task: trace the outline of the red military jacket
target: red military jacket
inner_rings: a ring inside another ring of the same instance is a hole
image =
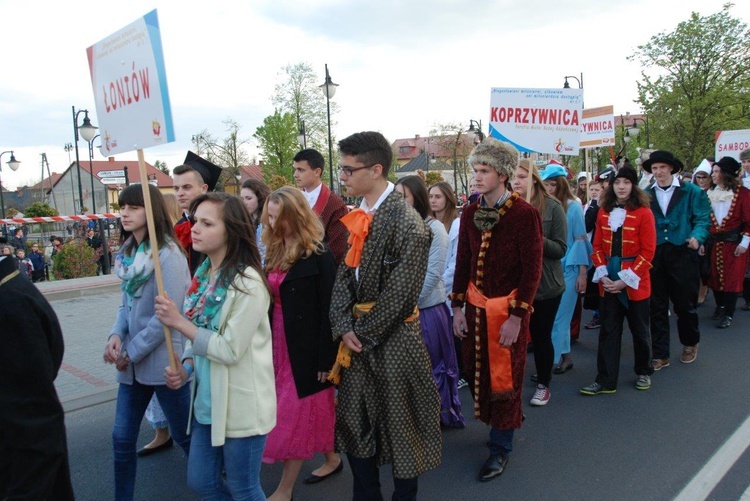
[[[626,287],[628,298],[634,301],[644,300],[650,298],[651,290],[650,271],[656,248],[656,233],[655,220],[650,207],[641,207],[634,210],[628,210],[622,228],[622,257],[636,257],[631,261],[622,261],[622,269],[629,269],[640,278],[638,290]],[[609,224],[610,213],[600,209],[597,217],[596,228],[593,246],[594,252],[591,257],[595,267],[606,266],[608,262],[608,257],[612,255],[612,239],[613,233]],[[604,296],[603,285],[599,283],[600,295]]]

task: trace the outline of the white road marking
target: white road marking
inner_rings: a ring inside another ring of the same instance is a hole
[[[676,497],[674,501],[700,501],[705,500],[734,464],[750,445],[750,415],[743,423],[725,442],[714,454],[711,458],[683,489]],[[743,495],[742,500],[750,499],[750,486]]]

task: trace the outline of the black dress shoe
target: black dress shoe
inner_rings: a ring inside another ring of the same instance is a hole
[[[137,451],[137,457],[143,457],[148,456],[163,450],[167,450],[173,446],[173,440],[171,436],[166,442],[156,447],[152,448],[143,448]]]
[[[496,456],[490,456],[481,469],[479,475],[479,480],[483,482],[489,481],[501,475],[503,472],[508,462],[508,457],[498,455]]]
[[[337,467],[333,471],[326,475],[320,476],[312,474],[305,479],[304,482],[306,484],[316,484],[321,482],[334,475],[343,471],[343,458]]]

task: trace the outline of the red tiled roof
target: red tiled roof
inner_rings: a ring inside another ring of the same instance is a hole
[[[262,165],[244,165],[240,167],[240,184],[249,179],[254,179],[258,180],[263,181]]]
[[[140,173],[137,159],[128,161],[117,160],[92,161],[91,165],[94,174],[100,180],[98,173],[102,171],[115,170],[122,170],[127,166],[128,181],[131,183],[140,183]],[[159,187],[173,187],[173,181],[171,177],[153,166],[146,162],[146,172],[149,177],[157,176],[155,178]],[[80,166],[82,170],[89,172],[89,161],[81,161]],[[59,177],[55,179],[53,175],[54,185],[59,181]],[[75,161],[70,165],[69,169],[75,167]]]
[[[63,174],[57,173],[58,172],[53,172],[50,177],[48,177],[32,186],[28,189],[42,189],[42,185],[47,193],[53,185],[54,187],[58,181]]]
[[[433,157],[438,158],[453,157],[453,149],[445,146],[453,143],[456,139],[456,135],[444,135],[437,136],[406,138],[397,139],[392,143],[392,147],[399,161],[414,159],[422,153],[425,153]],[[466,154],[474,147],[473,138],[467,133],[459,137]],[[408,151],[401,152],[401,148],[408,149]],[[463,154],[459,149],[459,155]]]

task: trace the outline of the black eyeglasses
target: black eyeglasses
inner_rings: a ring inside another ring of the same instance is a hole
[[[339,166],[339,172],[346,175],[348,177],[349,177],[355,172],[360,170],[367,169],[371,168],[378,164],[372,164],[368,165],[359,167]]]

